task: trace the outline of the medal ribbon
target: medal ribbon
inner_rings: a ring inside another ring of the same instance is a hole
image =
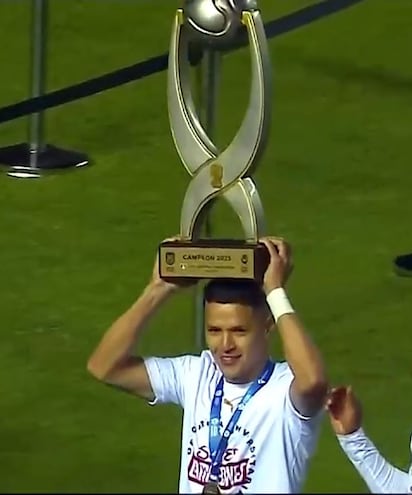
[[[268,360],[260,376],[251,384],[233,413],[221,437],[220,434],[220,423],[223,392],[224,377],[222,376],[217,384],[211,407],[209,427],[209,448],[211,460],[211,468],[209,481],[218,483],[219,476],[219,472],[224,452],[226,451],[229,439],[233,432],[241,414],[247,404],[250,400],[268,381],[271,376],[275,366],[274,361]]]

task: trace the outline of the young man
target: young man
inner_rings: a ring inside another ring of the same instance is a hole
[[[386,461],[365,433],[362,427],[362,415],[361,406],[350,387],[338,387],[332,389],[326,403],[333,429],[343,450],[363,479],[372,493],[412,493],[412,464],[408,473],[396,468]],[[412,453],[412,438],[410,445]]]
[[[134,356],[133,350],[147,321],[178,287],[159,278],[156,260],[151,281],[134,305],[114,323],[104,336],[88,362],[88,370],[98,379],[137,395],[153,403],[176,403],[184,408],[182,436],[179,493],[295,493],[300,491],[307,471],[309,458],[315,449],[327,387],[322,359],[288,300],[284,287],[292,268],[290,247],[280,238],[264,238],[264,242],[270,254],[270,261],[261,284],[243,280],[213,280],[205,288],[205,327],[208,349],[199,356],[188,355],[171,358],[144,358]],[[269,334],[275,321],[283,346],[286,362],[274,362],[269,356]]]

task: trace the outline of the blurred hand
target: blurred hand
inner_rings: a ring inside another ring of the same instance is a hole
[[[338,434],[344,435],[352,433],[361,427],[362,421],[362,413],[361,404],[353,392],[351,386],[339,386],[341,387],[332,388],[328,395],[325,408],[328,411],[332,427],[335,433]]]
[[[281,238],[273,237],[264,237],[259,240],[266,245],[270,255],[270,261],[263,278],[263,288],[266,294],[269,294],[274,288],[284,287],[293,269],[292,254],[291,248],[289,244]]]

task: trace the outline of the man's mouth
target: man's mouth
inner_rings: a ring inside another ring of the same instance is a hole
[[[231,365],[237,362],[237,360],[241,357],[238,355],[222,355],[220,358],[221,363],[225,365]]]

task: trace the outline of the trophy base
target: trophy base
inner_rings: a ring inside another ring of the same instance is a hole
[[[165,241],[159,245],[159,274],[162,279],[205,279],[224,278],[261,280],[269,262],[270,257],[266,247],[263,243],[254,244],[243,240],[223,239],[201,239],[194,241]]]

